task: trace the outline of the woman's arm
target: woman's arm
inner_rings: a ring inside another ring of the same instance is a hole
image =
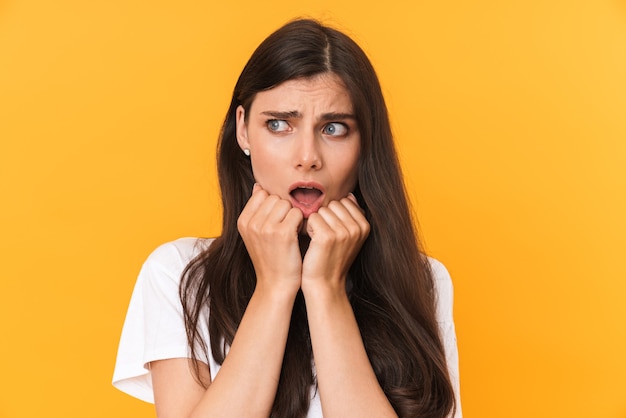
[[[347,296],[319,289],[310,289],[305,296],[321,401],[324,417],[397,417],[379,384],[367,356],[353,312]]]
[[[209,386],[206,390],[194,380],[188,359],[169,359],[151,363],[151,370],[157,415],[160,418],[198,417],[233,417],[237,416],[256,417],[268,417],[273,404],[280,373],[294,298],[277,294],[266,294],[258,289],[252,297],[248,306],[229,352],[215,380],[211,383],[208,365],[201,363],[201,379]]]
[[[302,289],[305,299],[322,408],[325,417],[397,417],[379,384],[366,353],[357,323],[346,293],[345,282],[348,269],[369,233],[369,225],[356,204],[355,197],[351,196],[338,202],[333,202],[310,217],[307,226],[311,239],[303,264]]]
[[[152,369],[155,402],[159,418],[198,417],[266,417],[270,414],[277,389],[293,306],[301,281],[302,262],[298,241],[298,229],[302,221],[302,213],[288,202],[269,195],[259,187],[255,185],[254,193],[239,218],[238,227],[254,266],[257,279],[256,288],[249,302],[227,356],[215,378],[205,391],[193,378],[187,362],[176,359],[154,362]],[[207,366],[201,365],[206,384],[210,379]]]
[[[192,360],[187,358],[175,358],[150,362],[151,377],[157,417],[186,417],[190,416],[194,408],[201,400],[205,390],[194,378],[190,370]],[[204,363],[196,361],[199,368],[201,380],[207,387],[210,383],[210,376],[209,367]]]

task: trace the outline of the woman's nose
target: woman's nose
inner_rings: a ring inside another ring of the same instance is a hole
[[[318,139],[315,132],[309,132],[302,135],[296,141],[295,161],[297,169],[310,170],[319,170],[322,166],[322,156],[319,147]]]

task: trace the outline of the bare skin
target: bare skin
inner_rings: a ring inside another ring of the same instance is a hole
[[[158,417],[269,417],[275,395],[293,306],[297,292],[301,289],[305,298],[321,403],[325,417],[392,417],[396,416],[378,383],[367,356],[345,288],[347,273],[369,233],[370,227],[351,191],[355,187],[360,138],[352,117],[352,106],[344,87],[335,76],[329,75],[307,80],[291,80],[271,90],[257,94],[246,122],[243,109],[238,110],[238,140],[242,149],[251,149],[253,171],[258,182],[238,221],[238,228],[253,263],[257,279],[256,287],[229,352],[214,381],[210,382],[208,366],[200,364],[207,390],[194,381],[186,359],[170,359],[150,363]],[[322,191],[316,204],[298,202],[290,192],[294,184],[314,185]],[[302,232],[309,236],[310,242],[303,257],[299,246]],[[275,119],[276,115],[289,115],[286,119]]]

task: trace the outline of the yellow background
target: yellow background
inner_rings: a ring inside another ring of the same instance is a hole
[[[429,253],[447,264],[456,285],[456,319],[460,349],[463,408],[466,417],[607,417],[626,418],[626,64],[626,3],[617,0],[437,1],[375,2],[319,0],[303,6],[293,1],[166,1],[5,0],[0,2],[0,338],[0,417],[151,417],[152,407],[115,390],[110,383],[119,335],[133,283],[143,260],[160,243],[183,236],[203,236],[219,234],[219,209],[214,171],[214,143],[236,78],[257,43],[284,22],[298,15],[317,17],[347,31],[367,50],[382,80],[408,183]]]

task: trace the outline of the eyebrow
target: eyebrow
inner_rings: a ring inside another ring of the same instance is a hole
[[[272,117],[278,119],[285,119],[302,118],[302,114],[298,111],[265,111],[260,114]]]
[[[273,118],[280,119],[298,119],[302,118],[302,113],[294,110],[295,111],[267,111],[261,112],[262,115],[269,116]],[[323,121],[331,121],[335,120],[356,119],[355,115],[350,113],[332,112],[322,114],[320,119]]]
[[[355,115],[349,113],[331,112],[330,113],[326,113],[322,115],[321,120],[323,121],[342,120],[349,119],[356,120],[356,119]]]

